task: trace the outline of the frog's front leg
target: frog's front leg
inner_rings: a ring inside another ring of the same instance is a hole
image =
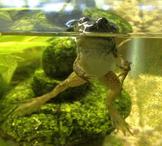
[[[60,93],[67,89],[71,87],[74,87],[79,86],[86,83],[86,81],[78,76],[75,72],[72,72],[67,79],[66,79],[59,84],[50,92],[41,96],[37,97],[36,97],[28,102],[25,103],[21,105],[17,108],[16,109],[11,115],[12,116],[21,116],[28,115],[40,109],[41,105],[45,104],[46,102],[55,97]]]
[[[107,97],[107,103],[108,111],[110,115],[111,119],[112,120],[114,125],[117,130],[121,130],[124,134],[125,135],[127,131],[130,133],[132,132],[129,130],[129,126],[124,119],[120,114],[117,109],[114,105],[114,102],[118,96],[120,96],[122,88],[122,85],[119,79],[115,73],[111,71],[109,72],[101,78],[101,80],[108,88],[109,89]]]
[[[119,64],[117,65],[121,70],[122,68],[122,73],[120,73],[118,77],[122,78],[121,79],[121,83],[122,85],[128,73],[131,69],[130,64],[131,66],[131,62],[128,61],[124,59],[122,55],[117,52],[115,52],[116,54],[115,55],[117,59],[119,62]],[[129,42],[131,39],[129,39],[131,38],[127,39],[121,42],[117,47],[118,48],[122,47],[125,43]]]
[[[119,74],[118,78],[119,77],[120,78],[121,76],[121,81],[120,79],[122,86],[125,79],[128,74],[128,73],[131,69],[130,64],[131,66],[131,62],[130,62],[126,60],[120,55],[118,55],[118,57],[120,60],[120,65],[117,66],[123,71]]]
[[[90,78],[90,74],[89,76],[80,65],[79,62],[80,62],[80,58],[79,55],[78,55],[73,64],[73,69],[76,73],[78,76],[87,81],[89,81],[89,80],[92,76]]]

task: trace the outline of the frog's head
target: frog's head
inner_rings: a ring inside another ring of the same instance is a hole
[[[71,20],[66,23],[66,26],[69,28],[66,30],[70,31],[81,32],[108,32],[118,32],[118,27],[117,29],[116,25],[111,22],[110,22],[105,18],[103,17],[96,20],[97,21],[91,20],[87,17],[83,17],[78,20]]]

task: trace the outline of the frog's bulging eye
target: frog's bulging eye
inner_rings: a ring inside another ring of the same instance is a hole
[[[87,17],[83,17],[79,19],[79,23],[83,23],[87,21],[89,21],[91,20]]]
[[[66,22],[66,24],[65,24],[67,28],[66,31],[70,31],[68,32],[74,31],[74,29],[76,25],[78,22],[79,21],[75,19],[71,19],[73,20],[68,20],[70,21]]]
[[[78,22],[79,21],[75,19],[71,19],[73,20],[69,20],[68,23],[67,21],[65,25],[69,28],[75,26]]]
[[[106,18],[102,17],[103,18],[99,18],[96,22],[98,25],[99,26],[107,25],[108,24],[108,20]]]

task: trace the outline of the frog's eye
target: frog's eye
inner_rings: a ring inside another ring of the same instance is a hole
[[[74,32],[74,29],[76,26],[78,22],[79,21],[75,19],[71,19],[73,20],[68,20],[70,21],[66,22],[66,24],[65,24],[67,28],[66,31],[72,32],[73,30]]]
[[[118,27],[113,23],[109,21],[105,18],[103,17],[104,18],[100,18],[96,21],[97,27],[99,31],[112,32],[118,32]]]
[[[79,23],[83,23],[87,21],[89,21],[91,20],[87,17],[83,17],[79,19]]]
[[[69,20],[68,23],[67,21],[65,25],[69,28],[74,27],[78,22],[79,21],[75,19],[71,19],[73,20]]]
[[[97,26],[103,26],[108,24],[108,20],[107,19],[103,17],[104,18],[100,18],[95,22],[99,25]]]

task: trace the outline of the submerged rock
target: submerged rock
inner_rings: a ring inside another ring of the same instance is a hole
[[[0,85],[1,83],[0,88],[0,100],[2,98],[4,94],[7,90],[9,87],[7,86],[9,86],[5,81],[1,74],[0,75]]]
[[[33,76],[32,81],[32,87],[34,92],[36,96],[39,96],[49,92],[57,86],[61,81],[62,80],[55,79],[47,76],[42,69],[39,69],[38,71],[37,69]],[[67,102],[74,101],[80,99],[81,96],[85,95],[90,87],[90,84],[88,83],[85,84],[77,87],[70,88],[61,93],[55,98],[54,97],[54,102],[69,101]]]
[[[76,46],[75,41],[70,38],[57,38],[51,40],[51,46],[44,51],[42,63],[43,65],[43,69],[37,70],[33,76],[29,79],[18,84],[6,93],[6,94],[0,101],[0,115],[1,113],[0,122],[0,134],[3,133],[3,137],[14,140],[18,145],[37,146],[68,146],[77,145],[91,139],[101,138],[112,132],[115,128],[112,124],[109,113],[106,106],[107,89],[97,81],[94,81],[90,84],[85,84],[85,85],[69,89],[58,95],[55,99],[50,101],[42,106],[39,111],[37,111],[30,115],[26,116],[17,117],[17,118],[12,117],[12,113],[17,106],[27,101],[32,99],[34,97],[39,96],[50,91],[59,83],[69,75],[72,71],[72,65],[74,60],[76,56],[75,51]],[[130,114],[131,104],[130,96],[123,90],[121,95],[119,97],[114,103],[117,108],[122,116],[126,118]]]
[[[20,83],[16,86],[9,90],[8,91],[1,99],[0,102],[0,110],[1,108],[0,113],[1,117],[0,118],[0,123],[2,123],[7,119],[9,115],[11,115],[15,108],[19,105],[28,100],[29,100],[35,96],[31,85],[31,80],[27,80],[25,81]]]
[[[10,26],[11,26],[13,22],[11,16],[10,18],[10,14],[6,11],[2,10],[0,10],[0,32],[8,31]]]
[[[0,126],[4,134],[13,139],[19,144],[34,145],[55,145],[59,146],[66,145],[76,145],[82,142],[90,139],[99,138],[111,133],[114,129],[105,105],[106,89],[99,84],[94,82],[91,86],[89,90],[86,95],[84,95],[81,99],[71,102],[58,102],[48,103],[42,106],[40,110],[34,113],[29,116],[25,116],[17,118],[11,118],[10,116],[3,121]],[[33,91],[30,84],[27,86],[23,86],[27,83],[22,83],[16,87],[7,94],[0,106],[2,106],[2,103],[5,103],[5,105],[2,109],[9,108],[8,105],[15,104],[17,100],[22,98],[22,102],[27,99],[33,98]],[[123,91],[121,96],[116,100],[116,104],[121,114],[126,118],[129,114],[131,106],[130,96],[124,91]],[[1,111],[1,115],[6,113]]]
[[[51,45],[48,47],[46,49],[43,54],[42,59],[42,65],[45,72],[48,76],[56,78],[63,78],[65,79],[73,70],[73,63],[76,57],[76,44],[74,39],[66,37],[62,37],[64,38],[56,38],[51,40]]]
[[[12,15],[14,21],[13,24],[10,29],[13,31],[38,31],[42,32],[49,31],[60,31],[63,29],[61,28],[60,27],[50,23],[46,17],[45,13],[39,10],[21,10],[14,13],[16,14],[13,17]]]

